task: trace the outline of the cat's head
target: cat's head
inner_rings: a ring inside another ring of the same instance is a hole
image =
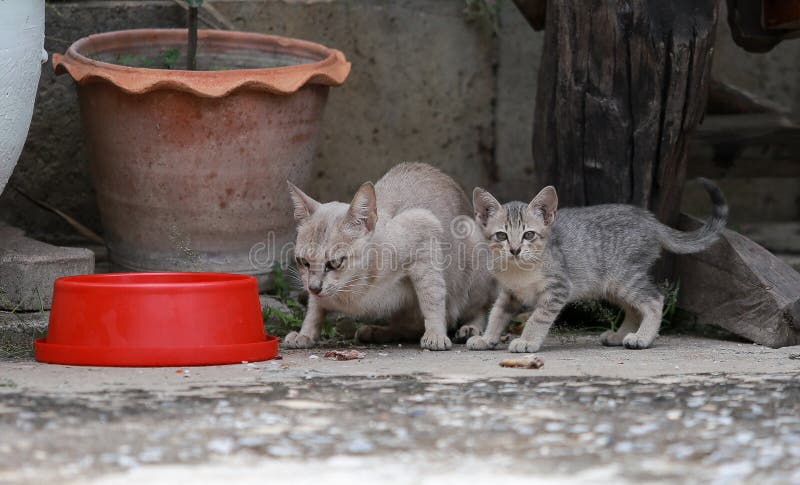
[[[548,242],[551,227],[556,215],[558,200],[555,187],[549,186],[541,190],[530,203],[513,201],[502,205],[487,191],[481,188],[475,188],[473,194],[473,204],[476,222],[487,240],[493,254],[503,260],[532,264],[537,263]]]
[[[294,252],[299,274],[307,291],[320,297],[327,297],[353,291],[363,286],[369,266],[367,259],[369,245],[377,220],[376,196],[373,184],[368,182],[360,187],[350,204],[338,202],[323,203],[317,202],[291,183],[287,181],[294,208],[294,217],[297,224],[297,237]]]

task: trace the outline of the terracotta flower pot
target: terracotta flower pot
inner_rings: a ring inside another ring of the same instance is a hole
[[[292,239],[293,220],[285,183],[289,179],[305,185],[309,180],[319,127],[329,88],[343,83],[351,68],[341,52],[313,43],[268,35],[223,31],[198,31],[198,72],[162,68],[185,66],[186,30],[175,30],[130,30],[89,36],[74,43],[64,56],[54,55],[53,62],[56,73],[68,72],[77,83],[83,125],[88,141],[91,170],[110,258],[120,267],[143,271],[216,271],[266,275],[270,269],[263,259],[254,265],[250,251],[261,243],[279,247]],[[145,67],[125,67],[122,63]]]

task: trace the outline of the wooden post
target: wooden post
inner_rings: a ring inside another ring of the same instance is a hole
[[[614,202],[635,204],[650,209],[665,223],[674,224],[678,216],[681,191],[685,176],[688,138],[701,120],[705,107],[720,0],[548,0],[546,8],[545,41],[539,75],[533,141],[534,164],[543,181],[556,185],[563,204],[575,206]]]

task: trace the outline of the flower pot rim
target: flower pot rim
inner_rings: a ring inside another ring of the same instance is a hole
[[[308,84],[340,86],[350,73],[351,65],[341,51],[308,41],[286,37],[247,32],[198,29],[198,41],[214,41],[226,44],[231,49],[270,45],[277,45],[284,51],[321,57],[318,61],[278,67],[235,69],[220,71],[196,71],[125,66],[92,59],[82,54],[89,47],[152,44],[186,39],[187,29],[134,29],[93,34],[75,41],[64,55],[53,54],[53,66],[56,74],[68,73],[80,85],[101,81],[110,82],[125,92],[132,94],[141,94],[160,89],[169,89],[191,93],[202,97],[219,98],[244,88],[284,95],[293,93]]]

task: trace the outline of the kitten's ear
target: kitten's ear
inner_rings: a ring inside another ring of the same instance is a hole
[[[287,179],[287,183],[294,208],[294,217],[297,225],[301,225],[308,217],[316,211],[320,204],[289,181]]]
[[[350,229],[356,232],[360,231],[364,228],[368,232],[373,230],[377,221],[377,207],[376,196],[374,186],[371,182],[365,182],[359,189],[354,196],[347,213],[346,223]]]
[[[532,214],[540,216],[546,225],[550,225],[553,221],[557,210],[558,200],[556,189],[552,186],[547,186],[540,191],[528,205],[528,209]]]
[[[479,187],[476,187],[473,192],[473,205],[476,219],[480,224],[485,226],[489,218],[501,210],[502,206],[489,192]]]

